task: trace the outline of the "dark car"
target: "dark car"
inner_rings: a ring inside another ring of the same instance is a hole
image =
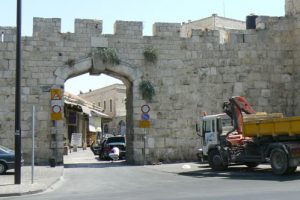
[[[101,143],[93,141],[91,145],[90,144],[90,148],[94,155],[99,155],[101,151],[102,148],[100,147],[102,146]]]
[[[109,154],[111,151],[113,147],[118,147],[120,151],[119,158],[120,159],[125,159],[126,153],[126,144],[125,137],[123,136],[113,136],[115,137],[110,137],[103,141],[101,145],[101,150],[99,156],[100,159],[110,159]]]
[[[14,169],[15,152],[14,151],[10,149],[0,145],[0,174],[5,174],[7,170]],[[24,160],[22,158],[21,160],[21,164],[23,164]]]

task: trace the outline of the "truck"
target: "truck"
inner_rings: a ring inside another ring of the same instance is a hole
[[[292,117],[284,117],[282,113],[275,113],[255,112],[245,98],[241,96],[235,96],[230,98],[228,102],[223,102],[223,113],[211,115],[206,114],[199,116],[196,125],[196,130],[201,139],[202,147],[199,151],[198,155],[202,161],[208,161],[210,168],[217,171],[224,171],[231,165],[236,164],[245,165],[250,168],[256,167],[260,164],[270,164],[274,174],[279,175],[291,174],[295,172],[300,163],[300,116]]]

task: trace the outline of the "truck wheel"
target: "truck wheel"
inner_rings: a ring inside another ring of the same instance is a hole
[[[225,162],[222,158],[218,150],[216,149],[212,150],[211,150],[208,155],[208,161],[211,168],[216,171],[223,171],[227,169],[228,165],[225,163],[227,163],[227,159]]]
[[[277,175],[282,175],[288,173],[289,169],[288,158],[287,154],[285,153],[283,149],[279,148],[276,148],[272,150],[270,157],[271,165],[273,173]]]

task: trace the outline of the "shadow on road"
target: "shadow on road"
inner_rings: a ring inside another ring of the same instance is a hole
[[[208,165],[201,165],[199,170],[177,173],[180,175],[184,176],[188,176],[198,178],[217,177],[227,179],[248,180],[253,180],[272,181],[276,181],[283,182],[288,181],[299,180],[300,178],[300,172],[299,170],[292,174],[288,175],[279,176],[273,174],[271,168],[259,168],[259,166],[256,168],[248,168],[244,166],[233,166],[229,167],[226,171],[214,171],[210,169]]]
[[[121,160],[119,161],[113,161],[115,162],[107,161],[99,161],[99,163],[72,163],[64,164],[64,168],[100,168],[117,167],[127,167],[131,165],[127,164],[125,160]]]

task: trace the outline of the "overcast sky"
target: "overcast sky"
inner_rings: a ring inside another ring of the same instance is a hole
[[[285,0],[186,0],[182,1],[168,0],[22,0],[22,35],[32,36],[32,23],[33,17],[58,18],[62,18],[62,32],[74,32],[74,19],[78,18],[83,19],[94,19],[103,20],[103,33],[113,33],[113,25],[116,20],[133,21],[142,21],[144,28],[144,35],[152,35],[152,25],[156,22],[172,22],[181,23],[190,20],[196,20],[216,14],[226,17],[245,21],[247,15],[251,14],[271,16],[284,16],[284,8]],[[74,78],[67,81],[65,87],[67,91],[77,94],[81,91],[85,92],[91,89],[95,89],[115,83],[120,83],[120,81],[104,76],[98,76],[90,77],[86,75]],[[0,0],[1,9],[0,16],[0,26],[16,26],[16,0]]]

